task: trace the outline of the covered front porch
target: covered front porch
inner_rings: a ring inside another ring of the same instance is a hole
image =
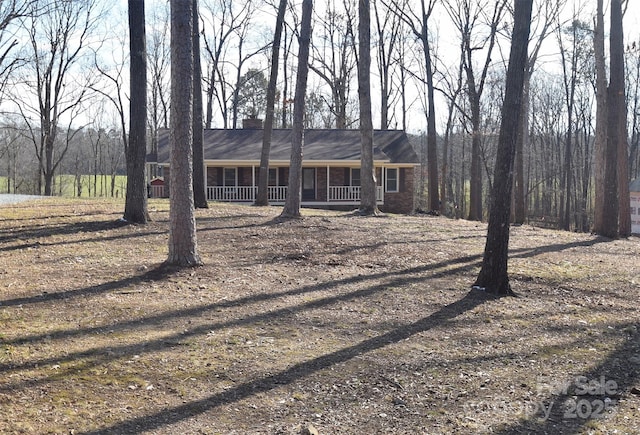
[[[334,205],[354,205],[359,204],[361,198],[360,175],[360,169],[355,167],[315,166],[302,168],[302,203],[309,205],[317,204]],[[207,168],[207,199],[211,201],[242,202],[254,203],[257,193],[259,167],[255,166],[211,166]],[[284,203],[288,189],[289,168],[284,166],[275,166],[269,168],[269,179],[268,196],[269,202],[275,204]],[[376,170],[378,182],[376,189],[376,197],[379,204],[384,204],[385,189],[382,182],[383,168],[379,166]]]

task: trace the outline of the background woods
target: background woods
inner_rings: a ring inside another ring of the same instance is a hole
[[[640,18],[636,5],[626,2],[580,2],[569,0],[534,0],[524,92],[523,112],[516,150],[512,220],[586,231],[599,226],[596,204],[611,204],[610,196],[626,195],[621,185],[640,176],[640,108],[640,42],[633,30]],[[124,196],[125,182],[129,116],[129,50],[126,1],[108,5],[104,0],[83,0],[56,3],[37,0],[25,2],[1,2],[0,13],[0,187],[5,192],[63,195]],[[500,117],[513,18],[512,2],[378,0],[370,2],[371,68],[371,110],[374,129],[407,129],[423,163],[415,181],[418,209],[478,220],[487,219],[493,179]],[[241,128],[244,117],[270,118],[273,128],[292,127],[301,9],[297,2],[287,3],[277,49],[272,51],[276,18],[283,5],[260,1],[200,0],[196,15],[200,38],[202,126],[206,128]],[[357,87],[359,4],[354,0],[319,0],[313,4],[313,28],[308,61],[309,73],[303,120],[305,128],[357,128],[361,120]],[[169,8],[167,2],[146,0],[147,149],[154,153],[158,129],[169,127],[171,100],[169,93]],[[608,86],[622,86],[626,98],[617,106],[627,109],[617,139],[602,135],[596,119]],[[606,137],[617,142],[616,168],[624,161],[629,174],[605,174],[601,145]],[[616,180],[617,192],[599,191],[599,180],[606,176]],[[622,19],[611,19],[610,12],[619,3]],[[610,34],[619,42],[609,45]]]

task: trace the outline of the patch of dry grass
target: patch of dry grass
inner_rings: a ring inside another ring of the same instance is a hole
[[[212,204],[209,210],[197,210],[199,247],[205,266],[177,271],[160,266],[167,254],[168,202],[156,200],[149,203],[153,222],[144,226],[124,225],[118,220],[124,205],[119,201],[54,199],[0,208],[0,433],[297,433],[311,423],[322,433],[637,433],[640,408],[640,341],[637,302],[640,291],[638,275],[639,239],[608,241],[586,235],[524,227],[512,228],[511,283],[519,298],[491,299],[468,290],[478,271],[486,230],[483,224],[429,217],[393,216],[368,219],[338,212],[306,210],[302,220],[276,222],[279,209]],[[616,384],[606,392],[583,389],[602,381]]]

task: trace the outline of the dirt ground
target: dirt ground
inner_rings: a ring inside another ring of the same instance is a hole
[[[280,209],[216,204],[197,212],[199,251],[206,265],[182,271],[161,266],[167,255],[168,202],[157,199],[149,203],[153,222],[141,227],[121,223],[122,201],[47,199],[0,207],[0,434],[304,434],[519,434],[640,434],[640,238],[611,241],[593,236],[524,226],[512,228],[510,271],[512,287],[520,297],[495,299],[469,288],[478,273],[486,231],[486,224],[428,216],[357,217],[349,213],[306,210],[304,220],[277,222]]]

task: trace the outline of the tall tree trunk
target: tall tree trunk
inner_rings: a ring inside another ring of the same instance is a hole
[[[193,0],[193,57],[194,61],[193,94],[193,174],[194,206],[197,208],[208,208],[206,189],[206,177],[204,159],[203,107],[202,88],[202,74],[200,52],[199,9],[198,0]]]
[[[145,173],[147,119],[147,63],[144,0],[129,0],[128,4],[129,12],[130,46],[130,70],[131,84],[129,141],[125,142],[126,148],[127,183],[124,218],[128,222],[143,224],[147,223],[149,217],[147,209],[147,189]]]
[[[622,0],[612,0],[611,7],[610,53],[611,57],[611,91],[616,94],[617,106],[617,122],[611,127],[618,130],[618,136],[615,145],[617,149],[617,165],[618,205],[619,209],[618,222],[618,236],[627,238],[631,233],[631,222],[629,180],[627,114],[625,90],[625,72],[622,5]]]
[[[604,187],[603,191],[604,197],[602,215],[602,226],[597,233],[603,236],[611,238],[615,238],[619,237],[618,224],[619,209],[617,160],[618,154],[617,143],[619,139],[620,128],[617,128],[619,109],[619,98],[613,89],[610,84],[607,94],[607,117],[608,121],[607,136],[607,141],[604,153]]]
[[[502,109],[502,117],[492,192],[487,237],[482,266],[478,277],[474,285],[494,294],[503,295],[513,294],[509,282],[507,268],[509,236],[509,226],[513,177],[513,168],[515,156],[515,143],[517,138],[523,92],[523,87],[527,57],[527,53],[533,0],[520,0],[515,2],[514,19],[515,19],[506,82],[505,98]]]
[[[53,196],[53,180],[54,176],[53,163],[53,155],[55,139],[55,136],[47,134],[44,141],[45,145],[45,154],[44,181],[44,196]]]
[[[480,119],[480,109],[479,96],[474,92],[469,89],[471,104],[473,134],[472,132],[471,155],[469,212],[468,219],[471,220],[481,221],[483,217],[482,193],[483,189],[482,170],[481,142]]]
[[[606,237],[615,238],[619,236],[627,236],[630,232],[630,220],[628,180],[625,83],[624,70],[624,53],[621,0],[612,0],[611,7],[610,52],[610,81],[607,94],[607,140],[604,152],[604,194],[602,206],[602,221],[598,233]]]
[[[263,136],[257,194],[255,204],[259,206],[266,206],[269,204],[268,193],[269,158],[271,145],[274,120],[276,90],[279,65],[279,56],[282,32],[287,4],[287,0],[280,0],[279,4],[272,48],[270,77],[267,92],[265,124],[264,122]]]
[[[376,198],[376,180],[373,162],[373,127],[371,106],[370,81],[371,51],[370,36],[370,0],[359,0],[359,14],[358,37],[359,41],[358,62],[358,88],[360,115],[361,157],[361,198],[359,212],[363,215],[374,215],[378,212]]]
[[[193,197],[192,165],[193,117],[193,95],[194,61],[193,38],[193,5],[192,1],[170,0],[171,14],[171,96],[170,141],[171,150],[170,167],[170,215],[169,252],[166,264],[181,266],[200,266],[201,262],[197,249],[196,224]]]
[[[312,0],[303,0],[302,5],[302,17],[299,41],[298,66],[296,81],[295,96],[295,103],[293,115],[292,142],[288,190],[284,208],[281,214],[282,218],[300,218],[301,187],[302,169],[302,159],[304,128],[304,123],[305,101],[308,73],[309,68],[308,63],[311,35],[311,18],[313,7]]]
[[[514,171],[514,184],[513,223],[518,224],[523,224],[526,218],[526,199],[525,188],[524,165],[524,156],[525,144],[528,138],[528,111],[530,78],[529,67],[525,73],[525,78],[523,86],[523,96],[521,112],[521,117],[516,145],[516,151]]]
[[[562,227],[564,230],[569,231],[571,226],[571,198],[573,194],[573,186],[572,182],[573,172],[573,166],[572,162],[573,158],[573,152],[572,129],[573,122],[572,117],[573,105],[570,103],[568,110],[569,113],[568,118],[568,131],[566,135],[565,151],[564,156],[564,193],[562,208],[563,206]]]
[[[597,9],[594,36],[594,52],[596,71],[596,121],[595,142],[594,146],[595,152],[595,169],[594,174],[595,194],[594,217],[594,232],[599,235],[604,233],[605,185],[605,154],[607,138],[607,125],[608,119],[607,106],[607,83],[605,59],[604,12],[603,11],[603,0],[597,0]]]
[[[441,208],[438,185],[438,170],[437,147],[437,139],[434,89],[431,53],[429,39],[428,21],[432,11],[432,6],[428,9],[426,8],[425,1],[423,0],[421,4],[422,8],[422,37],[423,49],[425,57],[425,64],[428,100],[427,127],[427,147],[428,181],[429,210],[433,212],[440,211]]]

